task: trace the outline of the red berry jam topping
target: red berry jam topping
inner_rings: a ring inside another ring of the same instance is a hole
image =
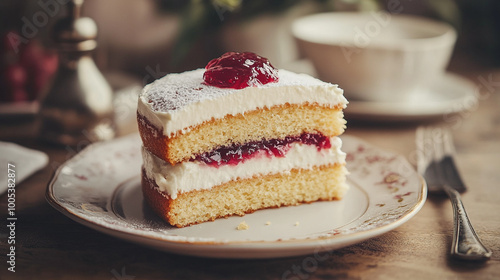
[[[319,150],[323,149],[327,149],[331,147],[331,143],[329,138],[321,134],[315,134],[305,133],[299,136],[290,136],[283,139],[264,140],[260,141],[250,142],[243,145],[236,145],[223,147],[213,151],[204,153],[197,156],[192,161],[201,161],[212,166],[218,166],[226,164],[236,165],[259,154],[262,150],[267,157],[284,157],[290,148],[292,143],[300,143],[310,145],[315,145]]]
[[[278,81],[278,71],[270,63],[267,58],[262,57],[254,53],[248,52],[239,53],[235,52],[228,52],[220,57],[212,60],[206,65],[203,77],[206,84],[209,85],[221,88],[227,88],[240,89],[252,86],[256,86]]]

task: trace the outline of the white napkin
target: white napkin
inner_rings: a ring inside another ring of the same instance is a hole
[[[48,157],[45,153],[35,150],[26,148],[22,146],[13,143],[3,142],[0,141],[0,195],[4,193],[8,188],[8,184],[13,182],[12,179],[9,183],[8,179],[14,177],[9,177],[9,174],[15,174],[15,184],[16,186],[35,172],[46,166],[48,162]]]

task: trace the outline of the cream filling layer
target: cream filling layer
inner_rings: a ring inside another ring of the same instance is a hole
[[[330,107],[339,106],[344,108],[348,102],[343,95],[343,90],[336,85],[324,82],[304,74],[298,74],[284,70],[279,70],[280,80],[276,83],[271,83],[255,87],[248,87],[240,90],[220,88],[204,85],[202,80],[203,68],[193,71],[168,75],[144,87],[138,102],[138,113],[146,118],[156,127],[163,130],[164,135],[169,136],[178,133],[186,133],[194,126],[213,119],[223,118],[227,115],[234,115],[264,108],[270,108],[277,105],[290,104],[316,104]],[[174,109],[155,109],[151,101],[151,95],[158,96],[161,91],[164,99],[160,102],[169,102],[178,98],[179,100],[172,105]],[[193,92],[193,87],[199,90]],[[179,82],[185,80],[184,84]]]
[[[345,160],[346,154],[341,151],[342,140],[336,136],[331,139],[331,148],[318,150],[316,146],[299,143],[293,143],[284,157],[269,157],[263,152],[254,157],[236,165],[223,165],[216,167],[211,166],[199,161],[192,161],[180,163],[173,166],[152,154],[143,147],[142,152],[146,176],[155,181],[161,191],[166,193],[174,200],[178,194],[191,191],[209,189],[213,187],[233,180],[240,179],[250,178],[256,175],[263,175],[289,172],[293,169],[310,169],[316,166],[332,164],[345,164]]]

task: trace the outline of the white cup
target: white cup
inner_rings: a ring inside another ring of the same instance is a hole
[[[325,81],[337,84],[344,89],[345,94],[348,99],[368,101],[406,101],[416,89],[425,85],[443,74],[449,61],[456,38],[456,32],[450,25],[432,20],[408,15],[395,15],[383,12],[360,13],[346,12],[334,12],[307,16],[296,20],[292,25],[292,32],[298,44],[299,50],[313,63],[319,78]]]

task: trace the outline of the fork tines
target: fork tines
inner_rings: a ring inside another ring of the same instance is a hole
[[[417,168],[419,173],[423,175],[427,182],[428,186],[431,190],[443,189],[443,185],[446,184],[462,193],[466,189],[453,161],[453,155],[455,152],[451,132],[449,128],[443,127],[431,126],[429,127],[419,127],[417,130],[416,142],[417,150]]]

